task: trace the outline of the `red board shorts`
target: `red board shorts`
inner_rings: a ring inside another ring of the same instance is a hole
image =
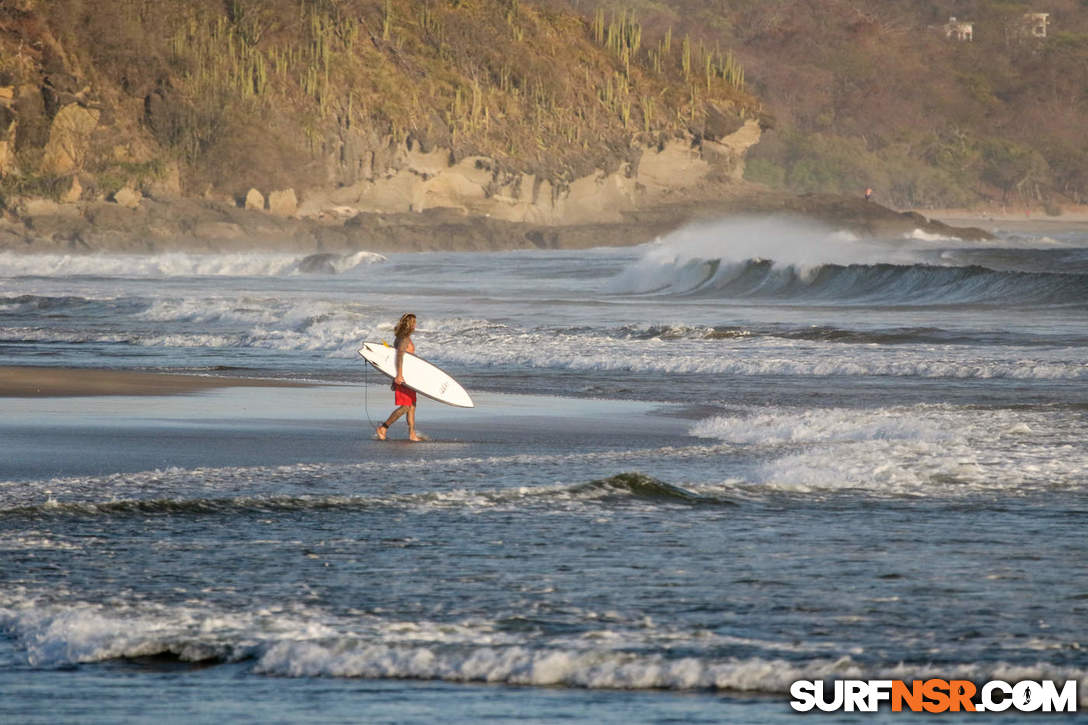
[[[395,383],[392,386],[394,393],[395,406],[415,406],[417,399],[416,391],[404,385],[399,385]]]

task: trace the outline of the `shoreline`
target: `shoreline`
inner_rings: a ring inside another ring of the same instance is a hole
[[[991,209],[935,209],[926,211],[934,218],[950,225],[964,225],[975,226],[989,230],[1037,234],[1043,235],[1054,232],[1075,230],[1088,232],[1088,206],[1083,205],[1064,209],[1060,215],[1049,215],[1037,209],[1007,207]]]
[[[0,398],[34,398],[112,396],[164,396],[188,394],[229,387],[306,387],[310,384],[284,381],[175,373],[62,367],[0,366]]]
[[[384,212],[351,208],[342,216],[284,217],[214,201],[186,198],[159,199],[143,198],[134,209],[106,201],[62,203],[43,201],[21,204],[22,213],[0,212],[0,251],[27,253],[143,253],[183,252],[208,253],[279,251],[307,254],[369,251],[384,253],[435,251],[503,251],[519,249],[577,249],[602,246],[630,246],[648,242],[690,224],[731,217],[768,216],[799,218],[866,237],[896,237],[910,234],[916,230],[975,242],[993,237],[985,228],[945,223],[929,212],[899,211],[859,197],[846,197],[830,194],[791,194],[743,184],[726,184],[701,190],[698,194],[679,193],[665,202],[630,208],[607,220],[561,225],[509,221],[440,206],[417,212]]]

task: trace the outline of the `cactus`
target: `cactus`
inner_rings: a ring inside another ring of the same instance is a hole
[[[385,0],[382,30],[382,39],[386,41],[390,40],[393,20],[393,11],[392,0]]]
[[[641,47],[642,29],[636,18],[634,11],[621,10],[618,17],[613,13],[611,22],[605,27],[603,10],[598,9],[595,15],[593,23],[593,31],[594,39],[598,44],[608,48],[612,52],[627,66]]]

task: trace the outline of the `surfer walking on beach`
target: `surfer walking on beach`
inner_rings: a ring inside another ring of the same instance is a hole
[[[391,388],[394,392],[394,401],[397,406],[385,421],[377,427],[376,434],[379,440],[386,440],[389,428],[403,415],[407,414],[407,422],[409,430],[409,440],[417,442],[423,440],[415,431],[415,415],[417,398],[416,391],[404,385],[403,364],[405,352],[414,354],[415,348],[411,336],[416,327],[416,315],[406,312],[399,320],[395,328],[396,374]]]

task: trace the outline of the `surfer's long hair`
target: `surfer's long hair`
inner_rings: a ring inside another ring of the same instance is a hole
[[[414,331],[416,320],[415,314],[411,313],[405,313],[400,318],[394,329],[395,336],[398,341],[408,336]]]

